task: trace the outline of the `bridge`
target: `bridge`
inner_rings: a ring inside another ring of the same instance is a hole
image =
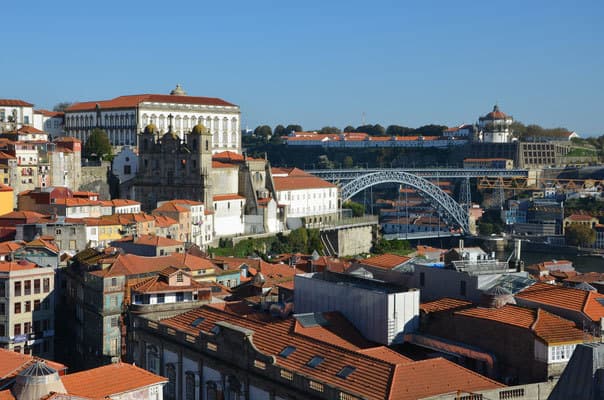
[[[398,183],[415,188],[423,196],[439,211],[443,211],[443,218],[447,223],[459,226],[464,233],[469,233],[468,208],[469,200],[463,206],[428,179],[447,178],[465,178],[467,183],[470,178],[489,177],[528,177],[528,171],[520,169],[448,169],[440,168],[420,169],[416,168],[410,169],[391,169],[377,168],[375,169],[351,169],[329,170],[307,170],[307,172],[326,180],[339,185],[341,189],[341,197],[343,201],[348,200],[358,193],[372,186],[385,183]]]

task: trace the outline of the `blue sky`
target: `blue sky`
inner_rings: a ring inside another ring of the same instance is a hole
[[[565,126],[584,135],[604,135],[604,1],[517,1],[495,2],[471,1],[283,1],[176,1],[166,2],[145,1],[63,2],[12,2],[10,7],[4,7],[0,33],[4,47],[0,57],[0,98],[21,98],[46,109],[61,101],[103,100],[125,94],[148,93],[167,93],[179,82],[190,95],[220,97],[240,105],[243,125],[300,123],[305,129],[318,129],[323,126],[361,125],[363,112],[367,123],[396,124],[414,127],[429,123],[452,125],[473,121],[490,110],[495,102],[518,120],[548,127]]]

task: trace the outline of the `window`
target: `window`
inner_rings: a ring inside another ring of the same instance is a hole
[[[118,323],[119,319],[118,317],[112,317],[111,320],[111,327],[118,327]]]
[[[129,165],[124,165],[124,175],[130,175],[131,173],[131,166]]]
[[[0,280],[0,297],[6,297],[6,293],[5,280]]]
[[[43,289],[44,293],[48,293],[50,290],[50,278],[44,278],[43,281]]]
[[[20,302],[16,302],[15,304],[14,302],[14,313],[17,314],[21,313],[21,304]]]
[[[166,376],[168,379],[165,389],[166,399],[175,399],[176,395],[176,366],[172,363],[168,363],[166,366]]]
[[[177,278],[176,281],[180,283],[184,282],[183,281],[183,274],[182,272],[178,272],[177,274]]]
[[[111,286],[113,287],[117,286],[117,278],[111,278]]]
[[[320,356],[315,356],[306,364],[308,367],[315,368],[319,365],[324,361],[324,358]]]
[[[26,301],[25,304],[25,312],[31,312],[31,301]]]
[[[24,280],[24,295],[30,295],[31,293],[31,282],[30,280],[26,280],[25,282]]]
[[[6,336],[6,329],[4,324],[0,324],[0,337],[2,337]]]
[[[356,368],[352,366],[345,366],[335,375],[340,378],[345,379],[352,373],[356,370]]]
[[[2,316],[6,314],[6,308],[5,303],[0,303],[0,316]],[[1,334],[0,336],[2,336]]]
[[[195,373],[190,371],[186,371],[185,384],[185,400],[195,400]]]
[[[34,311],[36,311],[40,310],[40,300],[34,300]]]
[[[40,292],[40,279],[36,279],[35,281],[34,279],[34,292],[35,294],[39,294]]]
[[[31,333],[31,322],[25,322],[24,325],[24,334],[28,334]]]
[[[280,357],[286,358],[296,350],[296,347],[292,346],[286,346],[279,354]]]
[[[17,296],[21,296],[21,282],[14,282],[14,295]]]
[[[324,388],[323,384],[311,380],[310,382],[309,380],[309,385],[310,389],[320,392],[324,392]]]
[[[14,336],[20,335],[21,333],[21,324],[19,323],[15,324],[14,325]]]
[[[158,305],[160,303],[165,303],[165,294],[161,293],[159,294],[157,294],[157,301]]]

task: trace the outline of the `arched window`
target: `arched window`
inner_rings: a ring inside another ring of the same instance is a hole
[[[151,372],[155,374],[159,374],[159,354],[158,347],[154,345],[148,345],[146,351],[146,369]]]
[[[185,375],[185,400],[196,400],[196,380],[195,373],[191,371],[187,371]]]
[[[241,384],[237,378],[236,377],[232,375],[228,377],[227,382],[228,383],[227,398],[230,400],[238,400],[240,399],[242,390],[241,389]]]
[[[209,151],[209,142],[207,139],[205,142],[205,151]]]
[[[165,388],[166,399],[173,400],[176,398],[176,366],[172,363],[167,363],[166,366],[166,377],[168,381]]]

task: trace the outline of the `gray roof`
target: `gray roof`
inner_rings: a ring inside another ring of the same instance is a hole
[[[561,377],[548,398],[548,400],[564,400],[571,399],[594,400],[604,400],[604,392],[602,389],[602,380],[604,377],[604,344],[599,343],[578,344],[575,350]]]

